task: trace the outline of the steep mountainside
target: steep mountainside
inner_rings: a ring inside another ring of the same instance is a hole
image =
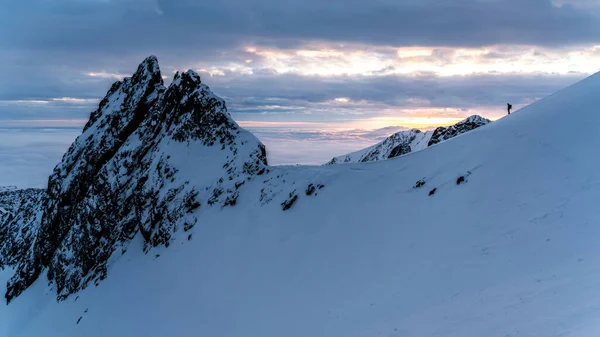
[[[595,337],[600,329],[600,252],[598,248],[600,184],[598,169],[600,73],[484,127],[407,156],[365,164],[314,166],[267,167],[261,143],[233,123],[221,102],[192,73],[180,74],[169,88],[161,87],[153,59],[149,59],[134,77],[116,85],[50,179],[48,195],[27,199],[29,213],[16,211],[14,220],[0,225],[11,229],[8,239],[1,241],[4,270],[0,271],[0,284],[8,284],[11,303],[0,307],[0,336],[17,337],[57,336],[64,337],[146,336],[279,337],[443,336],[448,337],[564,336]],[[84,286],[89,279],[98,286]]]
[[[46,271],[48,279],[55,287],[60,300],[86,286],[91,281],[98,282],[106,277],[108,260],[115,251],[139,234],[144,239],[144,251],[160,245],[169,246],[175,231],[188,231],[198,223],[197,217],[191,215],[199,208],[214,205],[225,207],[235,205],[240,190],[247,181],[265,173],[267,164],[265,148],[252,134],[239,128],[227,112],[224,102],[210,91],[193,71],[177,74],[169,88],[164,87],[156,58],[150,57],[143,62],[133,76],[114,84],[91,117],[84,130],[65,155],[49,179],[47,192],[44,196],[37,195],[28,201],[34,210],[3,218],[0,227],[4,240],[0,241],[1,249],[13,253],[0,255],[0,263],[17,269],[8,284],[6,295],[7,302],[19,295]]]
[[[39,189],[27,189],[19,190],[15,188],[4,188],[0,192],[0,269],[13,265],[23,260],[33,243],[38,225],[39,214],[41,210],[40,205],[45,195],[45,190]]]
[[[492,122],[478,115],[473,115],[449,127],[439,127],[432,131],[423,132],[417,129],[413,129],[397,132],[381,142],[365,149],[354,152],[346,155],[335,157],[325,165],[349,163],[369,162],[393,158],[413,152],[421,150],[438,143],[452,138]]]

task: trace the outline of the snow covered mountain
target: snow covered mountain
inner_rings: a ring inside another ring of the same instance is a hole
[[[335,157],[324,165],[330,165],[346,163],[354,163],[375,161],[393,158],[413,152],[421,150],[438,143],[452,138],[475,129],[492,121],[477,115],[473,115],[453,125],[446,127],[439,127],[432,131],[423,132],[417,129],[413,129],[397,132],[379,143],[364,149],[346,155]]]
[[[344,337],[385,336],[596,336],[600,328],[600,252],[598,248],[600,184],[598,164],[600,73],[480,129],[408,156],[370,163],[326,166],[268,167],[260,142],[232,122],[221,100],[214,96],[193,72],[177,75],[169,89],[162,86],[155,59],[149,58],[132,78],[116,84],[50,179],[48,193],[24,199],[21,205],[30,204],[0,224],[3,231],[1,284],[8,280],[9,305],[0,307],[0,335],[12,337],[55,336],[68,337],[87,336]]]
[[[0,263],[15,267],[16,271],[8,283],[6,298],[9,302],[35,282],[44,271],[55,288],[60,300],[106,277],[108,258],[138,234],[144,238],[144,250],[161,245],[169,246],[174,231],[187,231],[196,225],[198,219],[189,215],[204,204],[230,206],[235,204],[240,188],[249,180],[264,173],[267,165],[265,148],[252,134],[239,128],[226,111],[224,102],[213,94],[194,71],[177,74],[168,89],[164,87],[156,58],[151,57],[142,62],[134,76],[114,84],[91,117],[84,130],[65,155],[50,178],[46,195],[31,202],[38,211],[25,216],[11,217],[0,227],[5,238],[1,243],[3,251],[13,251],[12,256],[0,256]],[[29,242],[16,248],[10,246],[21,241]]]

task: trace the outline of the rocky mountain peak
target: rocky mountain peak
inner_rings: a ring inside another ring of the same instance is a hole
[[[233,207],[243,184],[268,170],[265,147],[250,133],[240,128],[230,117],[224,101],[202,83],[199,75],[192,70],[176,74],[170,86],[165,88],[156,57],[150,56],[141,63],[133,75],[113,84],[90,118],[83,131],[64,156],[49,179],[47,191],[36,193],[21,202],[29,211],[16,211],[14,215],[0,217],[0,251],[11,252],[0,256],[0,266],[12,266],[16,272],[7,285],[7,302],[24,291],[46,271],[49,281],[56,286],[58,298],[62,299],[79,290],[106,277],[108,258],[120,247],[124,249],[132,238],[138,235],[143,238],[145,251],[160,245],[169,246],[176,231],[189,231],[197,222],[196,213],[209,206]]]
[[[130,79],[126,78],[125,81],[129,80],[133,83],[146,83],[156,85],[164,85],[157,57],[153,55],[151,55],[141,62],[138,67],[136,71]]]
[[[207,85],[203,84],[199,75],[192,70],[181,73],[176,73],[172,83],[165,94],[164,103],[164,110],[171,125],[171,133],[174,138],[180,141],[195,139],[202,139],[205,145],[212,145],[215,141],[231,144],[233,137],[231,131],[240,129],[231,118],[228,112],[224,101],[213,93]]]
[[[119,128],[120,124],[126,123],[134,116],[129,116],[132,112],[132,108],[140,107],[134,110],[138,113],[138,120],[146,116],[139,115],[148,111],[146,109],[142,109],[140,105],[150,106],[154,100],[158,98],[158,94],[165,90],[164,84],[156,56],[150,56],[143,61],[138,67],[136,72],[132,76],[116,82],[111,87],[104,98],[100,102],[98,109],[91,113],[90,118],[84,128],[84,133],[102,118],[106,119],[105,124],[111,123],[114,128]]]

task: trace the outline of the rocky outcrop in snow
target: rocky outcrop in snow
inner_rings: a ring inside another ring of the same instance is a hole
[[[429,141],[427,146],[430,146],[452,138],[480,127],[487,124],[491,122],[490,120],[477,115],[473,115],[465,119],[454,125],[446,127],[440,127],[436,128],[431,137]]]
[[[474,115],[454,125],[447,127],[439,127],[432,131],[423,132],[417,129],[412,129],[395,133],[381,142],[365,149],[354,152],[346,155],[335,157],[324,165],[329,165],[349,163],[369,162],[374,161],[389,159],[424,149],[430,146],[457,136],[482,126],[491,122],[491,121],[478,115]]]
[[[7,287],[6,298],[9,302],[24,291],[46,271],[50,282],[56,286],[58,298],[62,299],[94,282],[106,278],[108,257],[137,235],[142,235],[145,251],[160,245],[169,246],[174,232],[190,230],[199,220],[192,214],[207,206],[234,206],[240,190],[247,181],[268,171],[265,148],[255,136],[239,127],[231,118],[222,99],[214,95],[195,72],[177,73],[168,89],[164,85],[156,57],[148,57],[134,75],[114,84],[91,116],[83,131],[54,170],[45,193],[37,193],[12,205],[6,216],[0,217],[0,267],[11,266],[16,270]]]

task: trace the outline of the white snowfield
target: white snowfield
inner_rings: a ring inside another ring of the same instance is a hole
[[[200,223],[192,229],[192,241],[184,233],[170,248],[154,250],[152,255],[142,255],[140,247],[114,257],[106,280],[58,304],[42,279],[8,306],[0,306],[0,335],[12,337],[65,336],[160,337],[208,336],[213,337],[374,337],[441,336],[445,337],[600,336],[600,155],[600,78],[598,74],[482,128],[427,149],[390,160],[369,163],[313,167],[275,167],[270,174],[287,173],[286,184],[293,184],[294,177],[319,176],[325,185],[316,198],[301,198],[285,213],[277,202],[261,207],[252,193],[242,193],[234,208],[205,208],[199,212]],[[420,178],[426,181],[422,188],[412,188]],[[465,174],[466,182],[457,186],[456,179]],[[258,188],[260,181],[253,181],[247,189]],[[7,272],[0,272],[0,281],[5,284]]]

